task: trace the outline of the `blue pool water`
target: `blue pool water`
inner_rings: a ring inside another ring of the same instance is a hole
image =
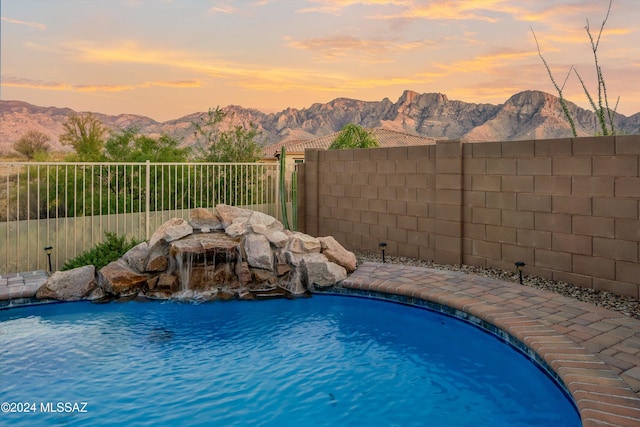
[[[0,425],[27,426],[51,425],[132,426],[182,425],[200,426],[580,426],[578,412],[558,387],[524,356],[491,335],[458,320],[423,309],[381,301],[339,296],[316,296],[310,299],[215,303],[197,305],[160,302],[134,302],[94,305],[87,303],[60,304],[0,310],[0,402],[10,402],[10,409],[30,412],[0,413]]]

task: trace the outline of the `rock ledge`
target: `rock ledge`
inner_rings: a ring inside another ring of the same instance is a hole
[[[270,299],[276,297],[291,297],[308,295],[311,291],[330,287],[343,280],[356,269],[356,257],[339,244],[332,236],[317,238],[303,233],[286,230],[277,219],[263,213],[221,204],[216,206],[214,214],[202,208],[192,210],[189,222],[181,218],[173,218],[159,227],[149,240],[134,247],[121,258],[96,271],[92,265],[64,272],[55,272],[37,291],[37,298],[71,301],[84,300],[101,300],[140,296],[152,298],[202,301],[236,299]]]

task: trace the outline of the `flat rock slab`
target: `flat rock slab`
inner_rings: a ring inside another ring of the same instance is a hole
[[[198,234],[194,234],[173,242],[170,245],[171,249],[171,253],[177,253],[188,254],[186,253],[199,254],[206,253],[218,249],[226,251],[231,251],[238,247],[240,243],[236,240],[223,232],[213,232],[215,233]]]

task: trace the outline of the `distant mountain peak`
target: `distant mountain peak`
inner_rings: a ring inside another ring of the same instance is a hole
[[[441,93],[425,93],[421,94],[414,91],[409,90],[405,90],[397,102],[402,105],[416,104],[427,105],[436,104],[440,104],[448,102],[448,99],[446,95]]]
[[[223,126],[255,124],[261,133],[261,137],[267,145],[288,140],[310,140],[339,131],[345,124],[355,123],[368,128],[382,128],[426,137],[456,139],[471,141],[537,139],[567,137],[571,135],[568,123],[562,112],[558,98],[545,92],[529,90],[516,93],[502,104],[480,104],[449,100],[444,93],[420,93],[406,89],[395,103],[386,98],[380,101],[364,101],[341,97],[325,103],[315,103],[306,109],[286,108],[280,112],[267,114],[255,109],[232,105],[222,108],[228,114]],[[69,108],[41,107],[19,101],[0,101],[0,151],[9,152],[17,140],[31,128],[50,134],[52,147],[59,150],[58,136],[64,132],[63,124],[70,114],[79,114]],[[155,136],[166,134],[175,138],[184,146],[192,145],[195,141],[192,123],[207,116],[205,111],[160,123],[143,116],[124,113],[116,116],[94,113],[109,129],[134,127],[144,134]],[[595,114],[567,101],[580,135],[597,134]],[[617,129],[625,133],[638,133],[640,129],[640,113],[628,117],[616,113],[615,122]]]

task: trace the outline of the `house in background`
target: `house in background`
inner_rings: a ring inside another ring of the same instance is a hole
[[[296,164],[304,162],[305,149],[316,149],[325,150],[329,148],[340,132],[336,132],[311,140],[294,140],[284,141],[265,147],[260,162],[269,163],[274,163],[278,161],[283,146],[286,147],[286,157],[287,172],[293,172]],[[424,145],[432,145],[436,143],[436,139],[419,136],[382,128],[372,128],[371,132],[382,148]]]

